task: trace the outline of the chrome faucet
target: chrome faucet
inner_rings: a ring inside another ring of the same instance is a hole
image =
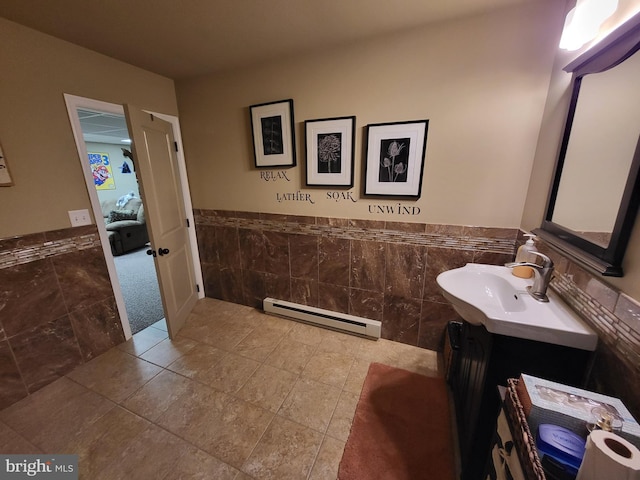
[[[524,266],[532,268],[534,273],[534,285],[527,287],[527,290],[534,299],[541,302],[549,302],[546,292],[550,281],[551,281],[554,267],[553,261],[547,256],[539,252],[528,252],[528,254],[535,254],[543,259],[543,264],[541,265],[530,262],[516,262],[506,263],[505,266],[509,268]]]

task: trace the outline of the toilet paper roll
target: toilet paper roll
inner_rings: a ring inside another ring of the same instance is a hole
[[[585,455],[575,480],[640,480],[640,451],[632,444],[625,439],[614,433],[601,430],[594,430],[587,439]]]

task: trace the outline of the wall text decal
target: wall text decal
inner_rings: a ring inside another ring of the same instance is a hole
[[[353,198],[351,191],[344,192],[340,191],[330,191],[326,193],[326,199],[333,200],[337,202],[343,201],[350,200],[354,203],[356,203],[358,199]]]
[[[376,214],[403,215],[420,215],[420,208],[416,206],[405,206],[400,203],[396,205],[383,205],[373,204],[368,206],[369,213]]]
[[[272,171],[268,170],[266,171],[260,171],[260,178],[263,180],[268,182],[271,181],[286,180],[284,181],[290,182],[291,181],[287,175],[287,171]]]
[[[276,200],[280,203],[284,201],[291,202],[307,202],[312,204],[316,204],[315,203],[312,198],[310,193],[304,193],[299,190],[295,192],[290,192],[276,193]]]

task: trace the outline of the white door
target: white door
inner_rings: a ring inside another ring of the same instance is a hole
[[[165,317],[170,338],[174,338],[190,313],[198,298],[187,226],[187,216],[182,202],[183,198],[176,154],[176,147],[171,124],[136,107],[125,104],[125,111],[129,131],[133,141],[132,146],[136,171],[139,175],[141,195],[146,206],[145,211],[151,244],[151,249],[154,253]]]

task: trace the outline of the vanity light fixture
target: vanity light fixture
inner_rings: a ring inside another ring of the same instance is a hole
[[[616,10],[618,6],[618,0],[577,0],[576,5],[567,15],[560,43],[560,48],[571,51],[577,50],[590,41],[597,37],[601,26]]]

